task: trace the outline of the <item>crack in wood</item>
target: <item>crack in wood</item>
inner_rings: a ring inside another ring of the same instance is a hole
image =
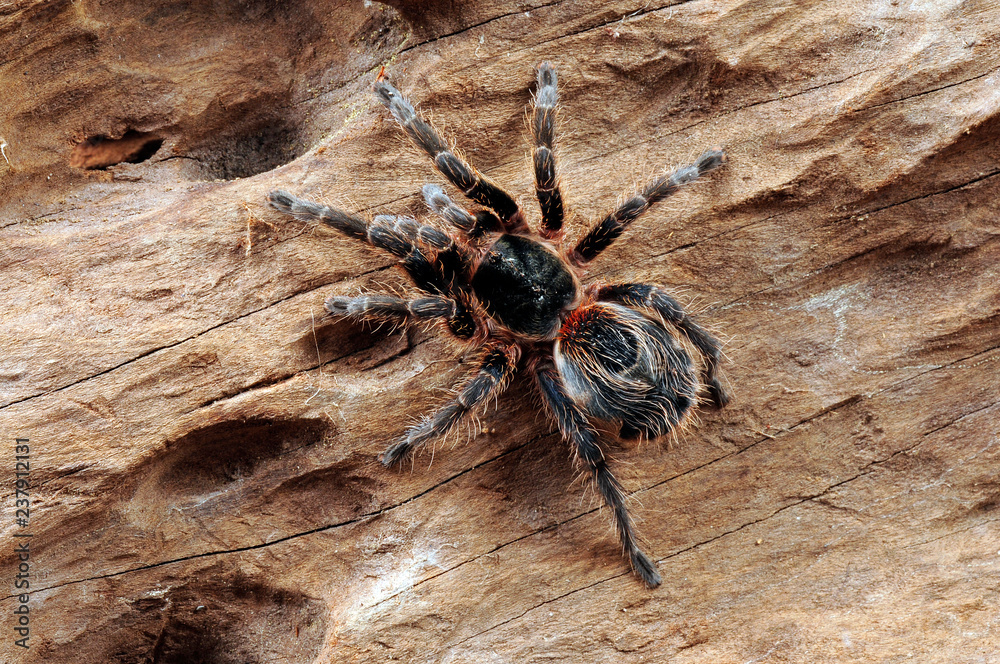
[[[953,530],[939,536],[904,546],[901,548],[908,549],[915,548],[951,537],[991,523],[1000,523],[1000,519],[987,519],[962,528]]]
[[[1000,69],[991,69],[981,74],[959,81],[927,90],[920,91],[911,95],[861,108],[855,110],[855,112],[861,112],[884,106],[902,102],[911,99],[954,87],[976,80],[1000,71]]]
[[[405,499],[359,516],[336,523],[318,527],[281,537],[270,541],[228,549],[201,552],[109,573],[69,581],[33,590],[33,592],[40,592],[91,581],[115,577],[197,559],[238,553],[261,549],[318,533],[374,520],[385,514],[418,500],[433,491],[463,476],[502,459],[551,434],[535,437],[535,438],[462,470]],[[7,601],[17,595],[0,596],[0,601]]]
[[[322,284],[306,291],[298,291],[229,320],[218,323],[178,341],[153,348],[109,368],[59,387],[25,396],[0,406],[0,410],[27,401],[59,392],[92,379],[97,378],[161,351],[175,347],[198,338],[214,330],[284,302],[300,294],[307,293],[349,279],[355,279],[396,267],[394,263],[335,281]],[[1000,174],[1000,169],[951,187],[868,210],[835,218],[830,224],[839,223],[860,215],[870,215],[901,205],[958,190]],[[791,214],[793,211],[786,211],[721,232],[669,250],[653,256],[658,257],[697,246],[705,242],[764,223],[773,218]],[[865,70],[839,80],[804,90],[796,93],[754,103],[728,112],[723,115],[754,106],[790,98],[819,88],[844,82],[871,70]],[[751,297],[782,287],[784,284],[779,283],[722,304],[711,306],[705,311],[724,309]],[[357,210],[366,213],[374,209],[415,198],[416,193]],[[877,249],[877,247],[825,266],[804,276],[812,276]],[[943,89],[981,78],[984,74],[948,86],[944,86],[911,95],[913,97]],[[672,133],[685,131],[706,121],[701,121]],[[305,228],[302,233],[276,243],[284,243],[305,234]],[[631,149],[647,142],[641,141],[630,145],[625,149]],[[491,171],[509,164],[495,166]],[[601,157],[613,154],[609,152]]]
[[[869,474],[872,469],[889,462],[898,455],[908,453],[923,443],[922,440],[908,447],[893,452],[880,459],[876,459],[868,463],[849,477],[830,484],[817,493],[799,497],[798,499],[775,510],[766,516],[746,522],[736,527],[678,550],[658,559],[656,563],[662,563],[670,559],[702,547],[725,537],[766,521],[785,511],[809,502],[821,504],[826,507],[852,512],[853,510],[822,502],[825,496],[837,489]],[[459,641],[452,645],[461,645],[521,618],[535,610],[574,594],[629,575],[629,572],[622,572],[574,589],[530,607],[519,614]],[[854,395],[820,411],[788,428],[778,433],[783,433],[822,416],[864,400],[861,395]],[[509,545],[550,529],[557,528],[566,523],[601,509],[595,508],[527,535],[518,538],[495,548],[486,554],[479,556],[492,554]],[[664,481],[632,493],[640,493],[699,469],[740,453],[767,439],[763,438],[750,446],[723,456]],[[475,559],[471,559],[424,581],[430,581]],[[967,414],[962,417],[996,405],[995,403]],[[926,436],[944,427],[940,427],[924,434]],[[899,382],[904,383],[917,377],[913,377]]]
[[[928,199],[940,195],[945,195],[1000,175],[1000,169],[978,177],[964,183],[897,202],[867,211],[853,213],[836,218],[830,221],[827,226],[834,225],[861,215],[869,215],[874,214],[919,200]],[[760,294],[778,290],[785,287],[790,281],[775,283],[767,287],[741,296],[709,308],[708,311],[723,309],[744,303]],[[814,276],[855,258],[854,256],[836,261],[804,274],[796,279],[800,280]],[[766,219],[746,224],[740,228],[756,226],[767,220]],[[712,237],[723,236],[732,231],[728,230]],[[779,217],[787,214],[783,212],[772,216]],[[860,256],[871,252],[867,251],[857,255]]]
[[[563,0],[559,0],[555,2],[533,6],[513,12],[509,12],[491,17],[478,23],[462,28],[453,32],[437,36],[401,49],[398,53],[404,53],[429,44],[461,35],[472,30],[482,27],[494,22],[513,16],[523,15],[527,11],[532,11],[562,4]]]

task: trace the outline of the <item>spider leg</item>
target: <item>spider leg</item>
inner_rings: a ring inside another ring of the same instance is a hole
[[[722,408],[730,401],[730,397],[719,381],[718,374],[721,357],[721,347],[717,340],[688,316],[679,303],[662,289],[654,285],[635,283],[605,285],[598,288],[596,294],[597,300],[617,302],[625,305],[651,310],[685,334],[695,346],[704,358],[703,381],[708,388],[710,397],[716,408]]]
[[[412,252],[400,263],[419,289],[429,293],[444,296],[452,301],[455,307],[455,312],[447,321],[448,329],[460,339],[471,339],[478,330],[467,293],[459,286],[460,279],[456,279],[456,275],[462,274],[466,266],[464,257],[460,256],[457,251],[442,252],[432,258],[419,248],[415,247]]]
[[[477,331],[476,323],[469,308],[458,299],[441,295],[436,295],[407,299],[383,295],[366,295],[357,297],[339,296],[332,296],[325,303],[326,310],[333,316],[350,316],[366,320],[380,321],[391,320],[401,321],[443,319],[451,332],[461,339],[471,339]]]
[[[661,580],[654,564],[638,545],[622,487],[608,467],[607,460],[597,441],[597,436],[589,424],[583,411],[570,399],[555,368],[550,367],[537,370],[536,376],[546,407],[554,417],[564,438],[573,444],[577,458],[586,464],[605,502],[611,509],[616,530],[634,571],[650,588],[658,586]]]
[[[374,87],[376,95],[414,142],[430,156],[436,168],[444,175],[470,199],[493,210],[500,218],[506,231],[511,232],[526,230],[526,225],[523,213],[511,195],[483,175],[461,158],[452,152],[445,140],[418,114],[408,100],[396,89],[384,80],[379,80]]]
[[[499,218],[487,210],[480,210],[474,216],[462,207],[455,204],[439,185],[432,184],[426,184],[422,190],[426,203],[430,209],[455,227],[474,239],[481,237],[488,232],[498,232],[504,230]]]
[[[351,316],[364,319],[383,320],[432,319],[436,318],[451,319],[455,316],[458,305],[453,299],[439,295],[407,299],[383,295],[367,295],[358,297],[332,296],[325,303],[325,307],[331,315],[342,316]]]
[[[487,401],[490,397],[498,395],[504,390],[515,372],[520,351],[516,345],[505,346],[495,345],[487,350],[478,373],[463,388],[457,397],[432,416],[409,428],[405,436],[386,450],[381,457],[382,464],[390,468],[413,450],[424,445],[434,439],[446,435],[472,410]]]
[[[677,192],[680,187],[721,166],[726,159],[722,150],[714,149],[704,153],[695,163],[679,168],[669,175],[662,176],[652,181],[610,213],[589,232],[577,245],[570,255],[571,261],[577,265],[583,265],[589,262],[621,235],[627,226],[656,202]]]
[[[561,234],[564,215],[563,202],[556,173],[554,148],[555,132],[555,111],[558,98],[556,70],[548,63],[541,63],[537,73],[537,87],[531,124],[531,130],[535,145],[533,152],[536,192],[542,214],[540,233],[544,238],[553,239]]]
[[[469,258],[450,236],[433,227],[420,224],[414,220],[406,217],[383,215],[376,216],[370,223],[357,215],[300,198],[281,190],[274,190],[268,196],[270,205],[280,211],[303,221],[324,223],[352,237],[364,240],[401,258],[401,263],[419,289],[435,295],[449,296],[455,302],[455,313],[447,322],[452,332],[461,338],[471,338],[476,330],[474,319],[464,300],[458,296],[456,283],[465,281],[459,277],[469,271]]]
[[[422,225],[410,218],[386,215],[376,216],[370,223],[354,214],[297,197],[285,191],[276,190],[269,192],[268,201],[272,207],[299,220],[309,222],[321,222],[355,238],[364,240],[401,258],[405,258],[417,245],[440,252],[452,249],[456,246],[452,238],[434,227]]]

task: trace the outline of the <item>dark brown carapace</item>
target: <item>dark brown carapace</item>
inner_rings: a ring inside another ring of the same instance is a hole
[[[638,545],[621,485],[611,471],[590,419],[615,427],[623,438],[657,438],[674,430],[697,403],[700,389],[717,408],[729,400],[718,379],[720,343],[688,317],[676,300],[657,285],[635,283],[582,285],[582,268],[613,242],[631,222],[658,201],[725,162],[722,150],[709,150],[695,162],[653,180],[602,219],[576,245],[563,245],[564,206],[556,171],[554,148],[557,79],[554,67],[543,62],[537,69],[537,88],[530,120],[537,199],[542,210],[539,231],[533,233],[514,198],[463,160],[380,73],[374,91],[412,140],[430,156],[438,170],[478,207],[472,212],[454,203],[439,185],[427,184],[422,191],[428,207],[448,224],[449,232],[400,216],[378,216],[370,221],[344,211],[300,199],[282,190],[269,193],[271,206],[303,221],[319,221],[396,255],[421,294],[410,299],[381,295],[330,298],[325,305],[330,314],[380,320],[438,320],[453,336],[483,348],[480,369],[441,410],[408,429],[381,457],[386,466],[394,465],[416,449],[447,434],[470,412],[503,391],[519,368],[532,372],[547,410],[612,511],[615,527],[634,571],[652,588],[661,582],[654,564]],[[702,360],[697,368],[681,339],[695,347]]]

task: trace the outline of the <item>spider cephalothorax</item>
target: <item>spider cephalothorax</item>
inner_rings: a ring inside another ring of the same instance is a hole
[[[472,213],[454,203],[439,186],[428,184],[422,189],[427,205],[453,227],[449,233],[405,217],[377,216],[371,222],[347,212],[297,198],[283,190],[269,193],[271,206],[304,221],[319,221],[395,254],[421,293],[412,299],[378,295],[330,298],[325,305],[330,314],[380,320],[438,320],[453,336],[483,348],[480,369],[442,409],[413,426],[382,455],[382,462],[390,467],[421,446],[448,433],[471,411],[503,391],[519,367],[533,374],[547,409],[612,511],[614,525],[635,572],[652,588],[661,582],[654,564],[639,548],[621,485],[611,472],[590,419],[615,427],[623,438],[658,438],[678,427],[695,405],[702,386],[713,406],[722,407],[729,400],[718,379],[719,343],[686,315],[679,303],[658,286],[638,283],[581,285],[581,270],[654,203],[676,192],[678,188],[723,164],[722,151],[710,149],[695,162],[653,180],[597,223],[575,246],[562,244],[564,208],[555,168],[554,138],[557,89],[555,68],[544,62],[537,70],[537,87],[531,119],[536,193],[541,210],[539,233],[532,233],[519,206],[510,195],[459,157],[396,89],[380,78],[375,87],[376,95],[442,174],[481,208]],[[700,370],[685,347],[689,341],[701,357]]]

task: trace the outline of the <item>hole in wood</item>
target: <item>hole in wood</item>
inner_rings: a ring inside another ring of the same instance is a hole
[[[101,135],[88,138],[75,146],[70,157],[70,166],[85,169],[102,169],[121,163],[138,163],[148,160],[159,150],[164,141],[158,136],[151,133],[128,130],[121,138],[115,139]]]

